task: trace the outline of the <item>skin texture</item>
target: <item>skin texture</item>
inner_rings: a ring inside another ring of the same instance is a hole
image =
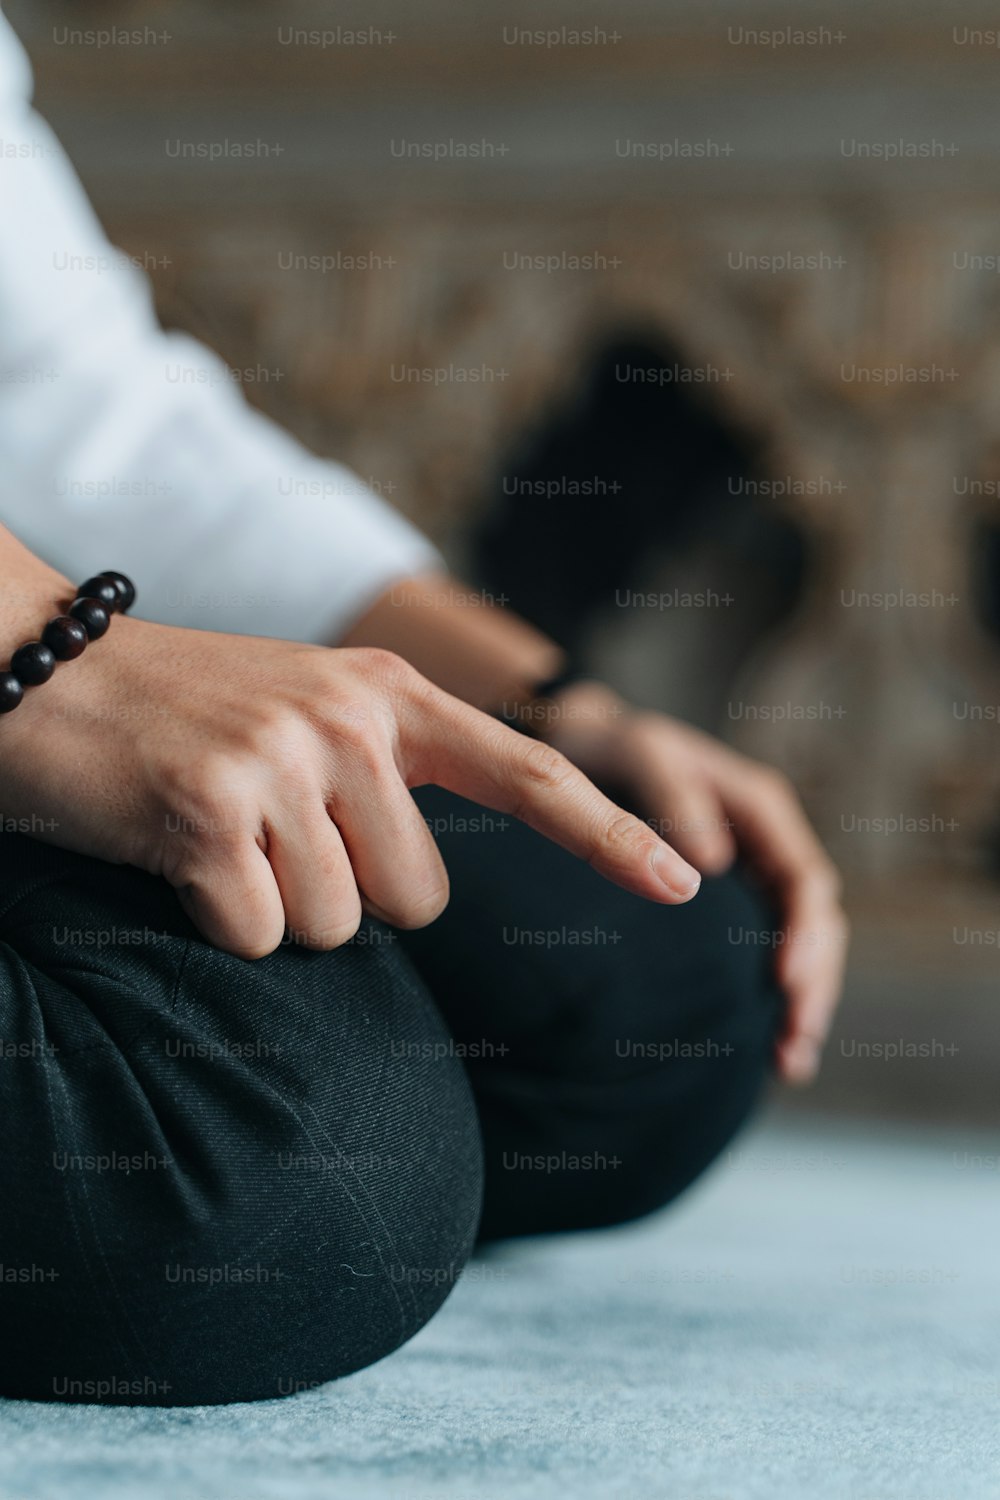
[[[167,627],[116,616],[110,632],[0,723],[0,784],[6,817],[32,819],[31,833],[52,843],[161,875],[175,887],[194,922],[214,945],[249,959],[279,946],[287,929],[306,946],[331,949],[354,935],[364,910],[405,928],[424,925],[439,914],[448,900],[447,872],[406,788],[432,782],[521,819],[590,863],[604,876],[643,897],[670,904],[691,898],[699,875],[642,821],[614,806],[556,749],[530,741],[435,686],[395,654],[376,648],[338,649]],[[12,587],[9,598],[42,599],[44,606],[23,612],[35,622],[54,613],[72,591],[60,580],[25,570],[23,591]]]
[[[778,1049],[778,1069],[790,1082],[805,1083],[815,1075],[840,995],[847,950],[848,923],[840,903],[841,879],[806,819],[793,786],[782,773],[754,761],[691,727],[662,714],[634,710],[600,684],[580,684],[562,695],[544,734],[591,776],[627,788],[657,831],[704,875],[720,874],[740,858],[770,892],[783,921],[775,949],[776,975],[788,1001],[785,1030]]]
[[[352,937],[364,911],[409,929],[439,916],[448,899],[447,873],[407,789],[431,782],[523,820],[635,895],[670,905],[692,899],[704,873],[720,871],[741,854],[771,887],[784,912],[786,941],[777,951],[778,974],[789,998],[788,1022],[777,1060],[786,1078],[802,1082],[813,1074],[839,991],[846,932],[835,875],[784,778],[668,717],[631,710],[606,688],[588,683],[566,692],[531,740],[455,696],[474,681],[480,702],[528,703],[531,684],[558,666],[559,650],[522,621],[478,605],[470,618],[467,590],[422,580],[384,595],[338,648],[174,628],[116,615],[109,632],[0,721],[0,794],[4,815],[47,842],[164,876],[208,941],[249,960],[274,951],[286,934],[312,948],[332,949]],[[1,639],[19,643],[35,637],[46,619],[67,609],[73,588],[0,527]],[[630,788],[649,822],[624,811],[595,788],[589,777]]]
[[[561,670],[563,656],[552,642],[507,611],[469,603],[469,591],[453,580],[438,577],[406,581],[383,595],[350,633],[349,641],[380,645],[403,653],[434,681],[483,705],[524,706],[532,731],[597,781],[622,788],[658,832],[703,875],[721,873],[739,858],[769,890],[784,921],[775,950],[777,977],[788,999],[786,1027],[776,1059],[780,1073],[790,1082],[805,1083],[815,1076],[841,991],[848,936],[838,874],[809,825],[791,783],[782,774],[665,715],[635,709],[601,683],[578,684],[534,714],[525,685],[542,681]]]

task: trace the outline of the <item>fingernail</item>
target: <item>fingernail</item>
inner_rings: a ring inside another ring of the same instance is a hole
[[[652,869],[665,887],[676,897],[683,900],[689,900],[697,893],[701,884],[701,877],[697,870],[671,852],[655,848],[650,861]]]

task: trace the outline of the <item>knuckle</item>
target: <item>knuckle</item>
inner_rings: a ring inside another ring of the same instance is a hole
[[[416,930],[427,926],[437,919],[447,907],[450,893],[446,881],[423,893],[414,896],[405,903],[402,910],[394,915],[394,924],[406,930]]]
[[[323,722],[324,760],[331,755],[343,762],[343,768],[371,776],[377,776],[393,759],[391,725],[380,715],[373,714],[353,703],[335,702],[325,708]]]
[[[571,762],[560,752],[552,746],[539,742],[532,742],[519,759],[517,768],[520,779],[544,792],[551,793],[561,790],[575,775]]]
[[[153,772],[156,784],[160,786],[167,800],[172,803],[183,802],[204,803],[213,801],[229,781],[230,764],[212,751],[203,751],[192,760],[181,764],[170,763],[155,766]]]
[[[407,673],[403,682],[406,700],[412,710],[432,718],[440,715],[442,710],[449,701],[449,695],[418,671],[405,664],[407,668]]]
[[[604,829],[602,841],[605,851],[613,856],[623,857],[632,855],[641,844],[647,844],[652,848],[654,841],[649,836],[649,830],[635,818],[626,812],[619,810],[610,817]]]
[[[231,758],[219,755],[209,755],[202,758],[181,776],[167,781],[166,786],[168,812],[165,819],[166,832],[180,835],[197,845],[229,846],[248,831],[251,821],[247,811],[249,804],[245,779]]]
[[[356,909],[349,912],[340,911],[322,925],[299,928],[289,925],[287,937],[295,944],[321,951],[331,951],[340,947],[352,940],[359,930],[363,914],[359,903]]]
[[[274,952],[281,942],[281,928],[275,929],[273,923],[250,920],[244,913],[238,917],[231,911],[223,915],[219,910],[219,897],[224,885],[217,865],[207,865],[189,852],[174,867],[163,871],[170,885],[174,887],[179,903],[189,918],[207,937],[213,946],[241,960],[256,961]],[[206,925],[206,916],[214,910],[214,914]]]
[[[265,760],[271,763],[279,762],[282,766],[298,766],[306,763],[311,749],[308,728],[301,714],[291,707],[281,707],[258,714],[249,730],[246,749],[254,760]]]
[[[317,778],[317,744],[308,724],[299,713],[289,709],[275,711],[259,716],[254,724],[248,728],[246,739],[232,763],[234,775],[265,777],[270,781],[279,778],[284,788],[306,794],[314,785]]]
[[[356,912],[332,925],[328,931],[320,935],[323,948],[332,949],[338,948],[353,939],[356,935],[360,927],[362,919],[362,911],[359,904]]]
[[[355,717],[345,715],[336,717],[330,729],[330,735],[337,748],[349,755],[352,761],[370,769],[381,763],[383,750],[382,742],[373,725]]]
[[[378,685],[396,691],[406,686],[419,675],[409,663],[395,652],[379,647],[359,647],[352,650],[356,666],[366,676]]]

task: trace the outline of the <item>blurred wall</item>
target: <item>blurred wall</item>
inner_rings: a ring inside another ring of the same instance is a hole
[[[813,21],[792,5],[707,4],[491,5],[188,3],[95,7],[19,1],[6,7],[35,59],[39,103],[61,133],[114,238],[150,271],[163,318],[201,334],[227,358],[250,397],[320,450],[344,457],[462,558],[463,538],[508,450],[570,397],[596,341],[625,325],[671,339],[718,414],[760,440],[763,483],[746,503],[790,516],[808,543],[809,570],[801,606],[722,686],[720,733],[791,770],[848,875],[859,936],[843,1026],[847,1038],[921,1038],[935,1047],[903,1068],[862,1066],[845,1050],[831,1059],[824,1087],[835,1102],[993,1116],[1000,1033],[996,996],[1000,919],[992,873],[1000,710],[1000,665],[985,619],[998,582],[981,555],[981,527],[996,524],[1000,474],[1000,217],[996,196],[1000,53],[988,7],[847,2]],[[640,605],[600,599],[591,659],[649,701],[697,713],[697,684],[711,677],[727,622],[700,559],[650,555]],[[671,602],[697,577],[709,603]]]

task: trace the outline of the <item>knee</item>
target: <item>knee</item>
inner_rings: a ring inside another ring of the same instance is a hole
[[[8,942],[2,977],[6,1000],[26,1028],[43,1032],[46,1014],[83,1011],[87,1033],[43,1060],[44,1076],[4,1070],[18,1135],[6,1187],[19,1208],[0,1233],[0,1260],[30,1273],[8,1298],[0,1390],[28,1399],[167,1405],[262,1400],[315,1386],[373,1363],[411,1338],[437,1310],[464,1266],[476,1234],[481,1196],[480,1142],[471,1094],[432,1005],[398,953],[377,951],[373,927],[369,944],[322,955],[288,948],[256,964],[243,963],[175,931],[148,964],[138,950],[119,966],[91,965],[69,977],[65,954],[57,977],[26,938],[27,958]],[[125,1035],[118,1024],[130,1006],[134,1016]]]
[[[398,963],[289,952],[266,962],[273,970],[272,1004],[258,1012],[249,1039],[251,1058],[223,1063],[223,1083],[216,1082],[218,1055],[203,1069],[167,1069],[163,1088],[187,1101],[188,1118],[199,1121],[194,1159],[200,1158],[202,1203],[190,1202],[160,1297],[170,1334],[161,1352],[174,1371],[172,1400],[182,1403],[262,1399],[296,1393],[359,1370],[390,1354],[416,1334],[441,1306],[465,1266],[477,1234],[482,1188],[481,1150],[472,1093],[424,994]],[[289,992],[313,971],[339,972],[333,984],[318,979],[326,1015],[314,1009],[307,1025],[299,1005],[271,1039]],[[202,1025],[195,1021],[195,1038],[204,1041]],[[201,1267],[212,1267],[208,1287]]]
[[[736,874],[705,882],[697,900],[684,908],[634,907],[635,918],[605,962],[596,965],[572,1027],[562,1028],[543,1064],[545,1095],[521,1108],[523,1136],[546,1145],[534,1163],[526,1151],[521,1172],[516,1150],[492,1150],[488,1131],[488,1186],[503,1185],[493,1198],[518,1225],[514,1232],[592,1227],[628,1221],[667,1205],[717,1157],[750,1114],[769,1074],[783,1007],[772,975],[771,915],[757,894]],[[488,1190],[485,1233],[497,1232]]]
[[[668,990],[659,983],[654,923],[645,928],[643,962],[610,981],[602,1010],[608,1066],[601,1080],[600,1114],[617,1163],[604,1171],[604,1191],[598,1198],[603,1223],[633,1219],[667,1204],[703,1172],[731,1140],[751,1112],[770,1073],[783,1006],[773,975],[772,916],[763,899],[737,873],[706,882],[696,902],[671,914],[688,916],[687,932],[675,921],[682,960],[671,965]]]

